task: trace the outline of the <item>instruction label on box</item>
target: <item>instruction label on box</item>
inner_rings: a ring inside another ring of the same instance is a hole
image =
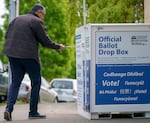
[[[150,103],[150,54],[149,50],[150,46],[150,32],[148,31],[120,31],[122,32],[116,31],[115,32],[109,31],[104,32],[98,31],[95,34],[96,44],[95,42],[96,51],[96,55],[95,53],[96,59],[95,57],[96,61],[95,67],[96,71],[96,77],[95,100],[96,98],[95,103],[96,105],[105,104],[145,104]]]

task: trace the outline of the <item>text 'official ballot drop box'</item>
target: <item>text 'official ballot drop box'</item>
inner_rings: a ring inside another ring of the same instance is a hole
[[[78,102],[77,100],[78,110],[79,114],[89,119],[97,119],[101,116],[101,118],[111,118],[112,114],[119,113],[130,113],[134,116],[150,117],[150,24],[87,24],[87,25],[80,27],[76,29],[76,74],[78,85]],[[141,113],[143,115],[135,115]]]

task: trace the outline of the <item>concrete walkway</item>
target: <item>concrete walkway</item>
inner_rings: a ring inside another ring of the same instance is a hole
[[[117,118],[106,120],[89,120],[84,118],[78,114],[77,109],[76,103],[59,103],[57,104],[39,104],[39,112],[42,114],[46,114],[47,116],[47,118],[45,119],[40,119],[32,120],[28,119],[28,112],[29,106],[28,104],[22,105],[16,105],[14,109],[14,111],[12,115],[13,121],[10,122],[15,123],[150,123],[150,119],[141,119],[123,118]],[[0,123],[6,123],[6,122],[3,118],[3,114],[5,107],[6,106],[0,106]]]

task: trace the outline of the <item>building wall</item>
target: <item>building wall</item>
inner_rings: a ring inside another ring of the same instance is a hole
[[[146,23],[150,23],[150,0],[144,0],[144,22]]]

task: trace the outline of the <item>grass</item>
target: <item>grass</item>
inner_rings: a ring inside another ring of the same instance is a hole
[[[21,100],[17,100],[16,104],[27,104],[25,102]],[[5,106],[6,105],[6,101],[2,102],[1,101],[0,106]]]
[[[2,102],[1,101],[0,106],[2,106],[6,105],[6,102]]]

